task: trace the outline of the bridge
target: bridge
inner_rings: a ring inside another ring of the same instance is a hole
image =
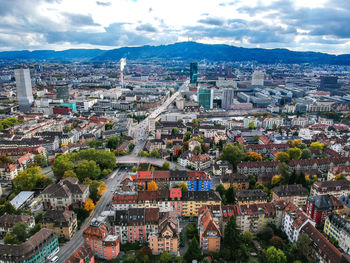
[[[174,171],[176,168],[180,170],[189,170],[185,167],[181,166],[174,162],[167,161],[163,159],[162,159],[147,157],[134,156],[130,155],[127,155],[123,156],[117,157],[117,164],[127,166],[131,166],[138,165],[141,163],[148,163],[155,166],[160,167],[166,162],[170,163],[169,164],[169,168]]]

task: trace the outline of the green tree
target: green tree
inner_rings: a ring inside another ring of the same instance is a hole
[[[246,155],[243,149],[238,145],[235,145],[229,144],[224,147],[223,152],[221,156],[221,159],[229,161],[234,167],[235,169],[237,164],[246,158]]]
[[[41,227],[41,225],[37,223],[35,226],[29,229],[29,236],[31,236],[40,231]]]
[[[91,160],[91,161],[84,160],[76,166],[76,173],[78,177],[81,182],[84,181],[85,178],[96,179],[98,178],[101,173],[101,171],[99,165],[97,165],[95,161]]]
[[[159,151],[155,149],[150,152],[150,156],[154,158],[160,158],[161,157],[159,152],[157,152]]]
[[[88,142],[88,146],[91,148],[96,148],[103,147],[103,142],[98,140],[93,140]]]
[[[311,151],[308,149],[303,149],[302,152],[301,159],[310,159],[312,156]]]
[[[221,198],[226,194],[226,190],[222,184],[221,184],[217,185],[217,186],[215,190],[217,192],[220,194]]]
[[[101,183],[95,180],[94,180],[90,182],[89,186],[89,190],[90,194],[89,196],[93,201],[96,204],[99,200],[101,197],[101,196],[98,192],[100,184]]]
[[[281,176],[281,180],[282,184],[288,184],[290,176],[288,169],[288,168],[287,164],[283,163],[279,163],[277,167],[277,170],[278,172]]]
[[[289,161],[290,157],[288,153],[284,152],[278,152],[276,156],[276,160],[280,162],[284,162],[287,163]]]
[[[302,255],[306,257],[309,253],[311,248],[311,241],[308,235],[304,233],[301,233],[296,243],[297,251]]]
[[[161,165],[161,170],[170,170],[170,163],[168,162],[164,162],[162,166]]]
[[[246,244],[248,245],[251,244],[252,240],[253,240],[253,236],[251,232],[247,231],[243,233],[242,236],[242,241]]]
[[[232,185],[227,191],[225,195],[227,202],[227,203],[232,204],[234,204],[236,199],[235,198],[236,192],[235,194],[235,189]]]
[[[188,191],[188,188],[185,182],[181,182],[180,186],[178,187],[180,187],[182,192],[187,191]]]
[[[282,238],[278,236],[274,236],[270,239],[269,243],[273,246],[277,248],[278,248],[282,249],[283,247],[283,245],[284,243]]]
[[[311,142],[310,149],[310,150],[321,151],[323,150],[325,145],[323,143],[317,142],[313,142],[312,144]]]
[[[248,128],[252,130],[255,129],[255,123],[252,121],[248,123]]]
[[[19,173],[13,180],[13,183],[16,189],[20,191],[29,191],[37,187],[40,188],[44,188],[50,184],[52,183],[52,179],[50,178],[45,177],[47,176],[41,174],[42,170],[40,167],[36,166],[32,166]]]
[[[121,137],[117,136],[111,136],[111,137],[107,139],[106,143],[106,147],[112,149],[116,149],[122,142],[123,141]]]
[[[188,132],[185,133],[184,137],[184,141],[188,141],[190,138],[192,134],[192,133],[188,131]]]
[[[48,161],[46,157],[41,154],[37,154],[36,156],[35,154],[34,161],[35,163],[41,167],[46,167],[48,165]]]
[[[170,262],[171,258],[170,254],[167,252],[163,252],[160,256],[160,260],[162,263],[166,263]]]
[[[230,259],[235,260],[235,251],[240,248],[241,242],[242,241],[241,236],[241,232],[238,227],[236,222],[236,218],[237,217],[231,216],[225,227],[224,232],[224,237],[223,242],[224,248],[228,249],[228,250],[230,254]]]
[[[16,235],[18,241],[21,243],[25,241],[28,235],[29,228],[27,224],[23,222],[19,222],[15,224],[12,229],[12,234]]]
[[[197,155],[199,155],[201,152],[201,147],[199,146],[195,146],[194,150],[194,154]]]
[[[272,246],[268,248],[265,255],[267,263],[286,263],[287,261],[287,259],[285,255],[282,250],[278,249],[277,249],[273,246]]]
[[[66,178],[70,177],[78,179],[78,178],[76,174],[73,170],[69,170],[64,172],[63,178]]]
[[[4,238],[4,243],[7,244],[17,244],[22,243],[18,241],[20,240],[18,240],[16,235],[10,232],[7,232]]]
[[[188,239],[192,239],[198,235],[198,231],[196,226],[193,224],[188,224],[186,228],[186,232],[187,236]]]
[[[301,158],[302,154],[302,150],[298,148],[294,147],[295,148],[289,148],[287,152],[288,153],[291,160],[299,160]]]
[[[184,260],[185,258],[186,262],[191,263],[193,259],[194,260],[198,260],[197,261],[201,259],[201,251],[199,247],[199,244],[196,238],[194,237],[191,241],[189,245],[188,249],[185,254],[184,256]]]
[[[272,228],[268,226],[266,226],[258,232],[257,237],[261,240],[268,241],[273,237],[274,233]]]
[[[175,127],[175,128],[172,129],[172,134],[179,134],[179,129]]]
[[[59,156],[53,162],[52,170],[56,178],[61,179],[66,171],[75,169],[74,168],[74,164],[70,159],[68,154],[64,154]]]

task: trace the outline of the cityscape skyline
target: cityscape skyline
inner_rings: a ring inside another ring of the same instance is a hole
[[[243,1],[239,0],[231,1],[213,1],[203,4],[196,1],[186,2],[156,1],[95,1],[37,0],[29,4],[24,0],[3,1],[0,16],[0,51],[25,49],[32,50],[47,49],[62,50],[72,48],[93,48],[110,49],[128,46],[157,45],[168,44],[185,41],[195,41],[200,43],[223,44],[253,48],[286,48],[298,51],[317,51],[335,54],[341,54],[350,53],[350,35],[346,26],[349,22],[349,16],[350,4],[346,1],[323,0],[319,1],[291,1],[287,0],[267,1]],[[173,14],[181,14],[181,19]]]

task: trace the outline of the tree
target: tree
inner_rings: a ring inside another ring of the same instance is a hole
[[[112,136],[108,138],[106,142],[106,147],[112,149],[116,149],[122,142],[123,141],[121,137],[117,136]]]
[[[277,248],[278,248],[282,249],[283,247],[283,243],[284,243],[282,238],[278,236],[274,236],[270,239],[269,243],[273,246]]]
[[[84,208],[85,210],[90,212],[90,211],[94,210],[95,206],[92,199],[90,198],[88,198],[84,205]]]
[[[310,150],[321,151],[323,150],[325,145],[322,143],[318,142],[314,142],[310,144]]]
[[[160,169],[163,170],[169,170],[170,168],[170,163],[168,162],[164,162]]]
[[[192,134],[193,133],[189,131],[185,133],[184,137],[184,141],[188,141],[190,138]]]
[[[188,224],[186,228],[186,232],[187,236],[188,239],[192,239],[198,235],[198,231],[195,225],[193,224]]]
[[[312,156],[311,151],[308,149],[303,149],[302,152],[301,159],[310,159]]]
[[[292,147],[296,147],[300,149],[305,149],[306,147],[306,145],[301,141],[303,140],[297,139],[295,140],[290,143]]]
[[[263,158],[262,158],[261,154],[254,152],[249,152],[247,155],[248,159],[251,161],[262,161]]]
[[[64,172],[63,178],[66,178],[70,177],[78,179],[78,178],[76,174],[73,170],[69,170]]]
[[[21,243],[25,241],[27,237],[29,228],[27,224],[23,222],[19,222],[15,224],[12,229],[12,234],[13,234],[17,237],[17,241],[18,240],[20,244]]]
[[[179,129],[175,127],[175,128],[172,129],[172,134],[179,134]]]
[[[29,236],[31,236],[40,231],[41,227],[41,226],[38,222],[34,227],[30,228],[29,232]]]
[[[95,204],[96,203],[97,203],[101,197],[101,195],[99,193],[100,182],[95,180],[93,180],[93,181],[88,178],[86,180],[85,178],[84,184],[89,184],[89,193],[90,191],[89,198],[91,198]]]
[[[184,260],[185,258],[186,262],[191,263],[193,259],[194,260],[200,260],[201,256],[201,251],[199,247],[199,244],[196,238],[194,237],[191,241],[189,245],[188,249],[185,254],[184,256]]]
[[[56,178],[61,179],[63,176],[65,171],[72,170],[74,169],[74,164],[70,159],[68,154],[64,154],[59,156],[54,160],[52,168],[54,174]]]
[[[268,226],[266,226],[258,232],[257,237],[261,240],[267,241],[271,239],[273,237],[274,233],[272,228]]]
[[[156,183],[154,183],[156,182],[152,180],[148,185],[148,186],[147,190],[152,191],[157,191],[158,189],[158,187]]]
[[[342,180],[346,179],[346,176],[343,174],[338,174],[335,176],[335,180]]]
[[[170,262],[171,258],[170,254],[167,252],[163,252],[160,256],[160,260],[162,263],[166,263]]]
[[[161,157],[159,152],[157,152],[159,151],[155,149],[150,152],[150,156],[154,158],[160,158]]]
[[[271,181],[271,185],[275,186],[276,185],[280,184],[281,178],[281,176],[280,175],[276,175],[272,177]]]
[[[278,172],[281,176],[281,183],[284,184],[288,184],[290,176],[288,169],[288,168],[287,164],[283,163],[279,163],[277,169]]]
[[[96,179],[100,176],[101,172],[99,165],[97,165],[95,161],[91,160],[91,161],[84,160],[78,164],[76,168],[76,173],[78,177],[81,182],[84,181],[85,178]]]
[[[7,232],[4,238],[4,243],[7,244],[18,244],[20,243],[19,240],[18,240],[16,235],[10,232]]]
[[[194,153],[195,155],[199,155],[201,152],[201,147],[199,146],[195,146],[194,149]]]
[[[180,187],[182,192],[187,191],[188,191],[188,188],[186,183],[185,182],[181,182],[180,186],[178,187]]]
[[[248,245],[251,244],[252,240],[253,240],[253,236],[251,232],[247,231],[243,233],[242,236],[242,241],[246,244]]]
[[[294,147],[295,148],[289,148],[287,152],[288,153],[291,160],[298,160],[300,159],[302,155],[302,151],[298,148]]]
[[[304,233],[302,233],[299,237],[296,243],[297,251],[302,255],[306,257],[307,257],[311,248],[310,246],[311,242],[311,241],[308,235]]]
[[[248,123],[248,128],[252,130],[255,129],[255,123],[252,121]]]
[[[219,186],[218,184],[215,190],[215,191],[219,193],[222,198],[226,193],[226,190],[223,185],[224,184],[219,184]]]
[[[99,181],[98,194],[101,195],[106,192],[107,192],[108,189],[105,183],[106,182],[101,181],[100,183]]]
[[[221,157],[221,159],[229,161],[234,167],[235,169],[237,164],[238,163],[245,159],[246,155],[244,151],[240,146],[236,145],[229,144],[224,147]]]
[[[290,157],[288,153],[284,152],[278,152],[276,156],[276,160],[280,162],[284,162],[286,163],[288,162]]]
[[[38,155],[35,155],[34,159],[34,163],[35,163],[41,167],[46,167],[48,165],[48,161],[46,157],[41,154],[36,154]]]
[[[52,179],[50,178],[45,177],[47,176],[41,174],[42,170],[40,167],[36,166],[32,166],[19,173],[13,180],[13,183],[16,189],[20,191],[29,191],[37,187],[38,188],[44,188],[50,184],[52,183]]]
[[[98,140],[93,140],[88,142],[88,146],[91,148],[96,148],[103,147],[103,142]]]
[[[225,249],[228,249],[227,254],[225,259],[229,260],[230,259],[235,259],[235,251],[240,248],[241,242],[241,232],[238,228],[236,221],[236,217],[232,216],[231,216],[225,227],[224,232],[224,234],[223,245]]]
[[[277,249],[273,246],[272,246],[268,248],[265,255],[267,263],[286,263],[287,261],[287,259],[285,255],[282,250],[278,249]]]
[[[225,195],[226,199],[228,204],[234,204],[236,199],[235,198],[235,188],[232,186],[230,186],[230,187],[227,191]]]

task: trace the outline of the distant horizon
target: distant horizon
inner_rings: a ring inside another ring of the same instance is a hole
[[[349,55],[350,53],[337,53],[325,52],[309,50],[295,50],[290,48],[282,47],[265,48],[259,47],[247,47],[230,44],[220,43],[204,43],[196,41],[177,41],[179,42],[175,42],[167,44],[158,44],[160,45],[149,44],[130,46],[123,46],[105,49],[96,47],[90,47],[83,48],[85,47],[78,48],[80,47],[74,48],[75,47],[63,49],[29,49],[7,50],[0,50],[0,53],[7,52],[21,52],[26,51],[30,52],[41,51],[51,51],[60,52],[70,50],[94,50],[109,51],[124,48],[135,48],[149,46],[153,47],[166,46],[182,43],[194,43],[208,45],[223,45],[247,49],[257,49],[276,50],[280,49],[285,50],[287,50],[295,52],[309,52],[320,53],[339,56],[340,55]]]
[[[283,48],[295,51],[309,51],[333,54],[350,54],[350,48],[350,2],[345,0],[263,0],[215,0],[209,1],[165,0],[37,0],[33,1],[21,0],[7,0],[1,2],[0,21],[0,51],[41,50],[94,49],[108,50],[123,47],[131,47],[147,45],[162,45],[186,41],[188,40],[206,44],[224,44],[248,48],[262,48],[266,49]]]

